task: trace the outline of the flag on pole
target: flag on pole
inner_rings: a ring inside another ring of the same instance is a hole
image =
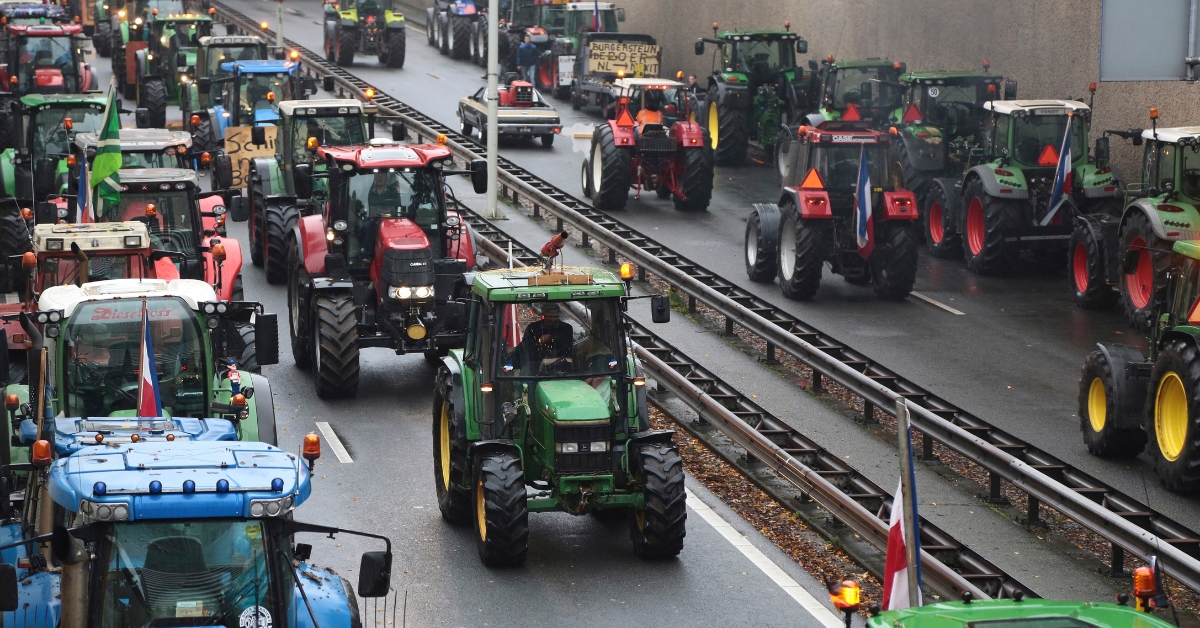
[[[864,145],[860,150],[860,160],[855,195],[855,230],[859,254],[864,259],[869,258],[873,250],[873,230],[871,200],[871,187],[868,163]]]
[[[80,174],[78,184],[77,207],[77,223],[86,223],[95,222],[96,219],[90,202],[91,194],[89,175],[89,170],[86,155],[80,162]]]
[[[600,13],[599,11],[598,0],[594,0],[594,6],[593,21],[592,28],[593,32],[601,32],[602,28],[601,27]]]
[[[159,384],[147,308],[145,301],[142,302],[142,334],[143,340],[141,348],[140,370],[138,392],[138,417],[145,418],[154,418],[162,416],[162,409]]]
[[[896,610],[910,607],[908,576],[907,551],[905,542],[903,509],[903,494],[899,481],[891,509],[883,584],[884,588],[882,610]],[[916,592],[919,600],[920,591]]]
[[[1057,210],[1059,204],[1064,197],[1064,191],[1069,194],[1072,184],[1072,178],[1071,129],[1074,114],[1069,112],[1066,130],[1059,153],[1059,159],[1057,164],[1051,198],[1049,206],[1050,212],[1047,217],[1047,221]]]
[[[115,89],[111,84],[104,114],[104,121],[100,131],[96,152],[89,181],[89,187],[96,190],[95,206],[91,208],[93,216],[102,216],[110,212],[119,204],[121,187],[119,172],[122,162],[120,140],[120,125],[119,112],[116,106]]]

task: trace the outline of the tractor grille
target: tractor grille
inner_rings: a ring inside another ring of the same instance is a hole
[[[579,453],[556,453],[555,458],[556,473],[611,473],[612,468],[611,439],[611,426],[606,424],[596,426],[574,427],[555,426],[554,430],[556,447],[564,443],[577,443],[579,448]],[[602,452],[590,452],[590,443],[601,441],[606,443],[606,450]]]
[[[678,147],[675,138],[669,137],[652,137],[642,135],[638,140],[638,150],[642,153],[657,153],[661,154],[668,153],[674,153]]]
[[[522,103],[531,104],[533,101],[533,87],[517,87],[515,91],[515,103]]]
[[[431,286],[435,284],[435,268],[433,262],[431,249],[427,247],[418,249],[385,249],[381,277],[384,283],[390,286]]]

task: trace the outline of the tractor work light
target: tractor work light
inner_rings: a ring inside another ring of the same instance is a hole
[[[310,462],[314,461],[320,457],[321,451],[320,439],[315,432],[311,432],[304,437],[302,447],[302,456]]]
[[[461,222],[461,218],[456,215],[451,215],[446,218],[446,225],[451,227],[458,226]]]
[[[260,29],[264,31],[268,30],[269,26],[268,22],[264,21],[262,21],[259,25]]]
[[[128,505],[122,503],[114,504],[110,504],[99,502],[94,502],[85,499],[80,501],[80,513],[88,517],[101,521],[125,521],[129,520],[129,509]],[[101,486],[104,483],[96,483]],[[96,493],[101,496],[104,493]]]
[[[9,394],[6,396],[5,405],[6,409],[10,412],[14,412],[19,408],[20,404],[20,400],[17,394]]]
[[[633,385],[639,387],[643,387],[646,385],[646,381],[644,377],[634,377],[633,380]]]
[[[141,236],[124,236],[124,245],[127,247],[132,247],[136,248],[141,246]]]
[[[40,324],[51,323],[56,323],[61,321],[63,317],[62,311],[57,310],[38,311],[35,316],[36,321]]]
[[[206,320],[206,324],[209,329],[214,331],[220,324],[220,320],[215,316],[209,316]]]
[[[32,447],[31,459],[34,466],[48,466],[52,461],[52,450],[49,441],[42,439],[35,442]]]
[[[633,277],[633,268],[631,264],[626,263],[620,265],[620,275],[621,279],[626,280],[631,280]]]
[[[252,500],[250,507],[250,516],[255,518],[268,517],[277,517],[286,514],[292,510],[293,498],[290,496],[278,499],[262,500]]]
[[[59,337],[60,333],[60,326],[57,324],[50,324],[46,326],[45,333],[46,337],[51,338],[55,338]]]
[[[347,221],[342,220],[338,220],[333,223],[333,229],[337,231],[345,231],[348,227]]]
[[[60,251],[64,250],[64,240],[61,238],[50,238],[46,240],[46,249],[49,251]]]

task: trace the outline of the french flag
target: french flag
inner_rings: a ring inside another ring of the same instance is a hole
[[[1064,196],[1064,192],[1068,193],[1072,184],[1072,172],[1071,165],[1073,161],[1071,151],[1071,130],[1073,118],[1073,112],[1069,112],[1066,130],[1059,153],[1059,159],[1056,169],[1054,183],[1052,189],[1052,194],[1049,206],[1051,215],[1055,212]]]
[[[864,145],[860,152],[860,161],[855,196],[855,230],[859,255],[864,259],[869,258],[873,250],[873,230],[871,200],[871,187],[868,163]]]
[[[142,320],[143,338],[139,371],[140,371],[138,391],[138,417],[145,418],[156,418],[162,416],[162,407],[152,339],[148,318],[148,311],[144,301],[142,307]]]
[[[78,210],[77,222],[82,223],[90,223],[96,220],[90,201],[91,190],[88,166],[86,158],[82,158],[80,162],[79,190],[77,200],[77,212]]]
[[[904,530],[902,486],[898,483],[891,509],[883,584],[884,585],[882,610],[896,610],[910,607],[907,569],[907,551]],[[918,546],[916,554],[919,558],[920,550]],[[918,566],[918,583],[919,581],[919,564]],[[920,600],[919,589],[917,595]]]
[[[599,9],[598,4],[598,0],[594,0],[594,8],[592,30],[595,32],[601,32],[601,25]]]

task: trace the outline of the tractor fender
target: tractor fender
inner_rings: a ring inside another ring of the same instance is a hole
[[[698,122],[679,121],[672,125],[669,135],[678,139],[682,148],[701,148],[703,145],[703,129]]]
[[[403,17],[399,17],[399,18],[387,20],[385,25],[387,30],[404,30],[406,27],[406,20],[403,19]]]
[[[475,263],[475,248],[474,233],[469,224],[464,220],[460,223],[461,229],[458,239],[454,240],[447,237],[445,243],[447,256],[454,259],[465,260],[468,269],[473,268]],[[447,211],[447,216],[459,214],[454,211]]]
[[[483,440],[471,443],[468,453],[469,458],[482,455],[510,452],[520,459],[524,459],[522,453],[519,447],[511,441],[505,440]]]
[[[255,395],[247,400],[249,404],[254,404],[252,413],[256,418],[258,434],[258,441],[278,446],[277,427],[273,397],[269,380],[263,375],[256,373],[251,373],[251,382]],[[264,399],[266,403],[258,403]]]
[[[981,181],[985,192],[990,196],[1012,200],[1026,200],[1030,197],[1027,189],[1016,189],[1001,185],[998,181],[992,165],[982,164],[971,169],[965,179],[976,177]]]
[[[781,213],[778,204],[757,203],[752,206],[751,215],[757,215],[759,227],[766,250],[777,251],[779,242],[780,234]],[[789,191],[785,187],[785,194]]]
[[[1093,163],[1086,163],[1075,169],[1075,179],[1082,189],[1084,197],[1090,199],[1100,198],[1119,197],[1123,195],[1123,190],[1120,182],[1111,170],[1101,173],[1099,168]]]
[[[919,218],[915,197],[912,191],[904,190],[898,190],[883,193],[884,200],[881,219],[886,220],[915,220]]]
[[[340,28],[349,29],[353,31],[358,29],[358,22],[352,20],[343,18],[341,19],[339,24]]]
[[[353,607],[341,576],[331,569],[318,567],[308,563],[300,563],[297,568],[305,576],[303,584],[303,593],[311,604],[312,613],[316,620],[315,626],[307,610],[301,610],[295,613],[295,624],[297,628],[307,628],[316,626],[345,626],[362,625],[351,621],[359,610]],[[292,592],[292,603],[301,609],[306,608],[300,588],[293,581]],[[284,621],[277,621],[276,625],[284,624]]]
[[[717,101],[719,106],[736,109],[746,109],[750,107],[752,98],[749,93],[748,86],[734,86],[722,81],[712,80],[709,84],[717,86]]]
[[[242,256],[241,245],[237,238],[214,236],[203,239],[205,270],[205,280],[212,285],[216,285],[218,268],[216,261],[212,259],[211,254],[208,249],[212,240],[217,240],[224,246],[226,253],[226,259],[220,268],[221,286],[217,293],[218,300],[232,301],[235,281],[240,273],[242,265]]]
[[[448,396],[455,411],[456,418],[464,418],[465,412],[464,387],[460,363],[454,356],[448,355],[441,358],[443,371],[439,372],[435,386],[440,387],[442,396]]]
[[[945,148],[944,138],[939,136],[936,143],[928,140],[930,139],[916,137],[910,129],[905,129],[900,132],[899,136],[907,153],[910,164],[918,170],[927,171],[939,171],[944,168]]]
[[[616,120],[608,120],[607,123],[612,131],[615,145],[632,147],[636,146],[635,127],[622,127],[618,125]]]
[[[323,217],[319,215],[301,216],[293,232],[306,272],[311,275],[323,274],[325,270],[325,258],[328,252]]]
[[[254,158],[252,164],[253,173],[258,179],[265,197],[270,198],[288,194],[277,159],[273,156]]]
[[[1113,388],[1115,415],[1112,421],[1121,428],[1136,428],[1141,426],[1144,406],[1150,382],[1150,368],[1136,368],[1147,363],[1140,350],[1131,346],[1116,344],[1097,343],[1097,347],[1107,362],[1114,377]],[[1195,342],[1190,334],[1178,334],[1187,337],[1189,342]]]
[[[626,450],[630,475],[636,477],[641,473],[641,456],[635,455],[641,445],[657,444],[674,446],[672,441],[675,430],[644,430],[630,436],[626,444]]]
[[[15,155],[15,149],[9,148],[0,153],[0,190],[6,197],[14,197],[16,194],[16,169],[13,163],[13,159]]]
[[[1161,238],[1168,240],[1177,240],[1182,238],[1178,235],[1168,237],[1167,232],[1157,209],[1149,200],[1144,198],[1137,200],[1126,208],[1122,216],[1120,232],[1124,232],[1124,227],[1128,222],[1131,216],[1139,212],[1145,215],[1149,220],[1156,235]]]
[[[793,206],[797,208],[801,215],[800,217],[806,219],[833,219],[830,201],[827,190],[808,190],[795,186],[783,188],[779,205],[783,205],[790,201]],[[810,204],[809,200],[815,201]]]
[[[326,16],[323,25],[324,37],[327,42],[336,42],[338,22],[336,18],[330,20],[329,18],[334,16]]]

